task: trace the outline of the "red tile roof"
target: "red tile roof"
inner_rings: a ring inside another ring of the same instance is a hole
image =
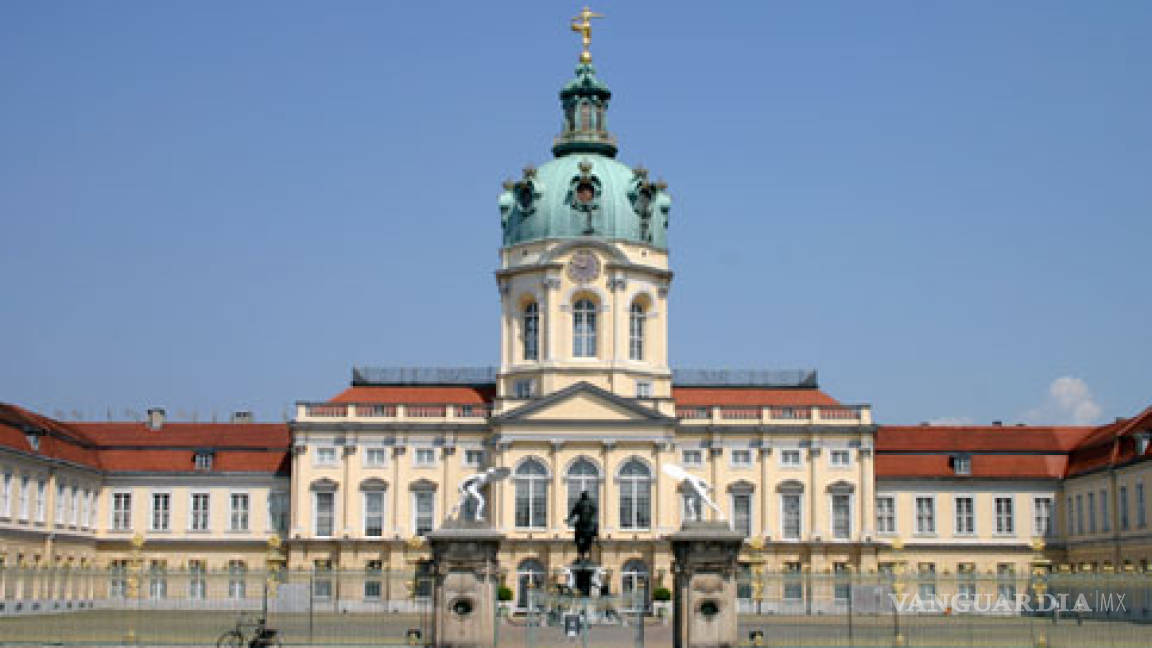
[[[672,391],[672,396],[677,406],[799,406],[822,405],[839,405],[838,401],[817,389],[743,388],[709,387],[674,387]]]
[[[0,445],[43,457],[62,460],[111,471],[158,471],[193,472],[195,450],[211,450],[213,454],[213,472],[250,472],[287,474],[290,434],[287,424],[255,424],[166,422],[159,430],[152,430],[143,422],[59,422],[12,405],[0,403]],[[26,439],[26,430],[41,432],[39,449],[34,451]]]
[[[1067,463],[1067,455],[1061,454],[1009,455],[978,454],[971,457],[971,477],[982,478],[1059,478],[1064,475]],[[875,478],[942,477],[955,475],[948,454],[878,454],[875,461]]]
[[[73,422],[68,424],[100,446],[187,447],[203,447],[286,448],[291,441],[287,424],[263,423],[211,423],[165,422],[159,430],[151,430],[145,422]]]
[[[41,456],[95,468],[100,467],[98,455],[92,444],[65,424],[24,409],[12,404],[0,403],[0,445]],[[27,438],[30,431],[39,434],[39,449],[34,451]]]
[[[1042,426],[901,426],[882,425],[878,428],[876,440],[876,451],[938,451],[949,452],[1010,451],[1047,451],[1061,453],[1070,451],[1084,438],[1093,432],[1094,428],[1087,426],[1066,426],[1062,427]]]

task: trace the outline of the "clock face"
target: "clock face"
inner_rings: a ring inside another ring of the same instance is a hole
[[[598,278],[600,271],[600,262],[597,256],[587,251],[581,251],[573,255],[568,265],[568,273],[571,279],[578,282],[588,282]]]

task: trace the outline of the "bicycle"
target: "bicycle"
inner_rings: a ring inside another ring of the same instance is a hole
[[[219,637],[216,643],[217,648],[282,648],[282,644],[278,630],[266,627],[266,618],[260,616],[254,624],[246,624],[242,614],[234,629],[228,630]],[[244,627],[252,627],[252,633],[246,636]]]

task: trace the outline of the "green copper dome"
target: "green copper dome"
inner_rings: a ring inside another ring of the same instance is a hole
[[[564,131],[555,138],[552,152],[556,158],[537,168],[527,167],[519,181],[506,181],[499,202],[505,246],[536,240],[554,238],[576,238],[623,239],[665,248],[670,202],[664,182],[651,182],[644,168],[633,169],[616,160],[616,140],[606,129],[605,115],[611,92],[596,76],[591,63],[583,62],[576,67],[576,76],[559,92],[564,114]]]

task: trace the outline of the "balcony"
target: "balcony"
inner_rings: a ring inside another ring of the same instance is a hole
[[[816,425],[872,424],[870,405],[837,405],[835,406],[678,406],[676,413],[682,424],[691,425],[716,424],[723,425],[755,424],[760,425],[787,425],[791,424]]]
[[[296,416],[297,422],[331,422],[336,421],[351,422],[404,422],[409,421],[428,422],[457,421],[465,423],[482,423],[491,415],[491,407],[487,404],[432,403],[404,404],[305,402],[298,402]]]

